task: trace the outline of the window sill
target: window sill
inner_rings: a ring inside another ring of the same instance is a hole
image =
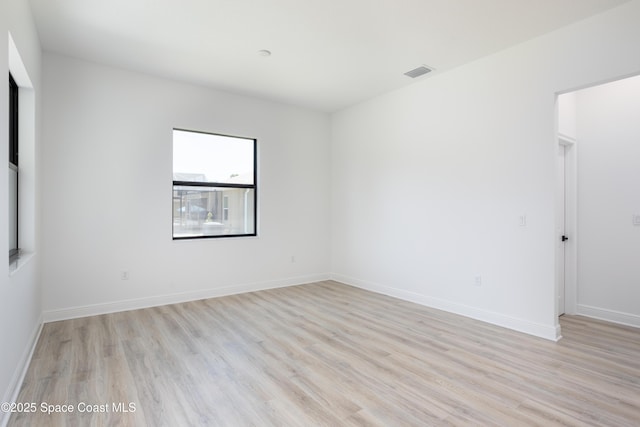
[[[35,256],[35,252],[23,252],[9,263],[9,278],[15,274],[23,267]]]

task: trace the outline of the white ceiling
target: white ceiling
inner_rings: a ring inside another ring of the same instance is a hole
[[[44,50],[212,87],[331,112],[430,76],[412,80],[402,74],[425,63],[439,73],[614,7],[629,0],[107,0],[30,0]],[[272,57],[258,56],[257,51],[263,49],[272,51]]]

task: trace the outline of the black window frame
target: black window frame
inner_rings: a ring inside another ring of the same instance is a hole
[[[9,74],[9,168],[16,172],[16,190],[15,211],[16,219],[15,230],[9,230],[9,233],[15,233],[16,248],[9,248],[9,257],[10,261],[17,257],[20,251],[19,246],[19,87],[10,72]]]
[[[253,189],[253,211],[254,225],[252,233],[234,234],[205,235],[185,236],[175,236],[173,213],[172,214],[172,240],[185,240],[219,238],[254,237],[258,236],[258,203],[257,160],[257,139],[255,138],[209,132],[180,128],[173,128],[172,131],[177,131],[197,133],[201,134],[234,138],[247,140],[253,142],[253,184],[242,184],[215,182],[187,181],[183,180],[172,180],[172,205],[174,197],[175,187],[186,186],[194,187],[225,188]]]

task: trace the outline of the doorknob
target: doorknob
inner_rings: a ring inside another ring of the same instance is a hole
[[[561,240],[563,242],[567,241],[568,239],[568,237],[564,235],[562,235]]]

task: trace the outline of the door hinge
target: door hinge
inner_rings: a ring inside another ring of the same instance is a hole
[[[568,240],[568,237],[564,235],[561,236],[561,241],[564,242]]]

